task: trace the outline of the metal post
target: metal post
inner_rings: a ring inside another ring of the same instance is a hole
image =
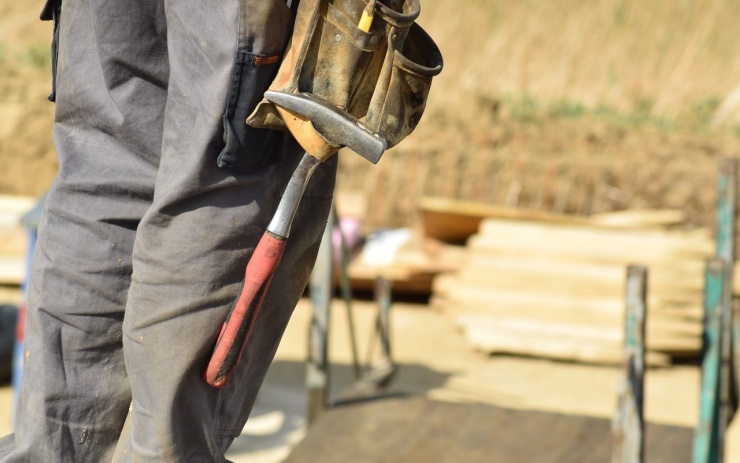
[[[718,391],[719,399],[718,404],[719,408],[715,418],[718,422],[715,426],[717,430],[717,447],[718,461],[724,461],[725,432],[735,413],[737,402],[737,369],[733,367],[733,344],[737,344],[737,340],[733,340],[733,326],[739,320],[733,320],[732,305],[733,289],[732,285],[735,256],[736,223],[738,184],[738,163],[736,159],[725,159],[721,162],[718,179],[717,222],[716,255],[725,262],[722,302],[720,345],[720,362]]]
[[[740,356],[737,355],[740,330],[740,321],[737,317],[733,317],[733,289],[732,285],[735,259],[738,182],[738,161],[734,159],[725,159],[721,162],[718,178],[717,221],[716,256],[725,261],[725,281],[723,297],[721,349],[720,387],[720,410],[717,418],[719,422],[718,427],[719,431],[718,442],[720,454],[723,454],[725,430],[732,420],[738,404],[738,376]]]
[[[707,261],[705,276],[704,301],[704,322],[702,356],[702,374],[700,398],[700,414],[695,436],[693,455],[693,463],[720,463],[722,456],[719,446],[719,421],[718,417],[719,407],[720,356],[722,325],[722,310],[724,293],[726,264],[724,259],[714,258]]]
[[[345,303],[346,314],[348,325],[349,338],[352,355],[352,360],[354,376],[356,381],[360,379],[361,375],[361,369],[357,345],[356,334],[352,305],[352,289],[348,271],[349,265],[349,251],[336,209],[334,208],[332,216],[335,223],[339,238],[339,273],[340,279],[339,284],[342,298]]]
[[[644,456],[644,420],[643,416],[644,392],[646,302],[647,288],[647,269],[642,266],[628,266],[625,290],[626,311],[625,316],[624,375],[619,386],[618,409],[612,424],[613,450],[611,463],[642,463]]]
[[[391,295],[392,285],[392,281],[384,277],[380,277],[376,279],[375,288],[375,295],[378,305],[378,318],[377,320],[383,355],[388,362],[392,363],[390,332],[390,311],[392,300]]]
[[[729,364],[731,372],[730,376],[732,380],[730,391],[730,396],[732,400],[732,408],[733,412],[737,411],[740,399],[740,299],[733,297],[731,306],[732,310],[731,319],[732,319],[731,330],[731,349],[730,356],[731,360]],[[731,286],[733,280],[728,280],[728,282]]]
[[[367,352],[367,368],[363,375],[361,382],[371,385],[375,389],[387,388],[396,373],[396,366],[393,360],[390,333],[390,311],[392,303],[392,281],[380,275],[375,281],[374,292],[375,299],[378,305],[378,310],[374,329]],[[380,346],[380,358],[378,362],[373,362],[374,348],[377,342]]]
[[[308,393],[308,405],[307,416],[308,424],[312,422],[326,409],[329,395],[329,365],[328,354],[330,310],[333,289],[332,280],[332,231],[334,223],[333,210],[329,217],[319,249],[315,266],[311,274],[310,291],[313,309],[309,335],[309,346],[306,377]]]
[[[735,235],[737,206],[738,184],[738,163],[736,159],[726,159],[722,161],[719,172],[718,181],[717,220],[718,222],[716,244],[716,256],[723,259],[727,262],[734,262],[735,256]],[[732,266],[727,269],[729,274],[732,274]]]

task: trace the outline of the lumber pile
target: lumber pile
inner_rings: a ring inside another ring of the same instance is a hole
[[[348,275],[353,289],[361,291],[371,291],[377,278],[381,277],[391,281],[394,294],[401,294],[428,297],[432,292],[433,281],[439,275],[456,271],[460,268],[465,257],[465,251],[463,247],[448,244],[435,239],[422,237],[415,233],[411,232],[406,241],[385,258],[378,258],[378,254],[389,250],[380,251],[376,246],[364,246],[361,250],[350,262],[348,268]]]
[[[701,348],[704,260],[714,252],[714,241],[707,229],[684,230],[674,226],[681,216],[669,211],[628,211],[572,221],[538,218],[523,220],[510,217],[481,219],[478,232],[467,240],[463,262],[459,271],[435,278],[432,299],[434,306],[449,314],[461,328],[470,344],[486,353],[504,353],[592,363],[617,363],[622,362],[625,268],[632,263],[648,267],[647,355],[649,364],[666,364],[678,358],[695,357]]]
[[[433,280],[439,274],[456,270],[460,267],[464,251],[462,247],[444,242],[437,238],[423,235],[419,228],[404,228],[369,230],[364,226],[367,210],[367,199],[363,191],[344,190],[336,193],[335,199],[338,221],[333,236],[336,265],[334,270],[335,284],[340,285],[341,271],[338,264],[341,245],[340,232],[345,241],[345,245],[350,254],[347,272],[351,287],[354,291],[372,292],[378,278],[390,280],[394,295],[405,295],[429,297],[432,291]]]
[[[0,285],[20,285],[25,278],[26,269],[28,238],[28,232],[21,224],[21,217],[33,208],[38,200],[34,198],[23,196],[0,195]]]

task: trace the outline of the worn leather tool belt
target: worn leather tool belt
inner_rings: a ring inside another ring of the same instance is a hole
[[[412,132],[419,122],[425,107],[433,77],[441,72],[443,63],[441,53],[432,39],[415,21],[420,11],[419,0],[390,0],[374,2],[372,21],[366,33],[360,26],[369,0],[300,0],[291,41],[270,89],[281,92],[311,94],[324,100],[347,112],[366,128],[387,140],[389,149]],[[260,128],[285,129],[285,124],[273,103],[263,99],[246,121],[250,126]]]

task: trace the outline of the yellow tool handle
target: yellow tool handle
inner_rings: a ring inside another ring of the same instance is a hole
[[[364,32],[369,32],[374,18],[376,0],[370,0],[367,5],[363,11],[361,18],[358,24],[358,28]]]

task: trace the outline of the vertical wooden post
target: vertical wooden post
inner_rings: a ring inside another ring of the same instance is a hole
[[[330,311],[333,290],[332,277],[333,264],[332,247],[332,231],[334,223],[334,212],[331,212],[322,239],[314,268],[311,275],[310,292],[312,303],[312,315],[310,327],[306,382],[308,393],[308,401],[307,419],[310,424],[326,409],[329,395],[329,364],[328,355]]]
[[[646,302],[647,288],[647,269],[642,266],[628,266],[625,290],[626,311],[625,316],[624,374],[619,386],[618,409],[612,424],[612,436],[613,440],[612,463],[642,463],[644,454],[644,420],[643,415],[644,391]]]
[[[700,398],[700,413],[698,425],[696,431],[693,452],[693,463],[719,463],[721,456],[719,452],[719,398],[722,320],[722,311],[725,281],[725,260],[720,258],[714,258],[707,261],[705,276],[704,301],[704,322],[702,356],[702,374]]]

